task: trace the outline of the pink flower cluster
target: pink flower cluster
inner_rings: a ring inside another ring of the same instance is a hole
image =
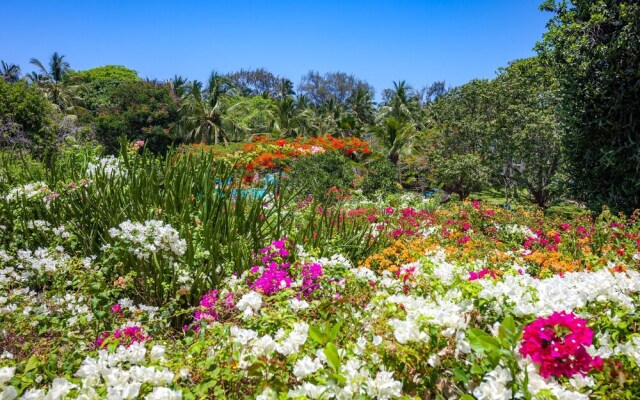
[[[301,273],[302,277],[302,286],[301,291],[304,296],[308,297],[320,287],[319,280],[322,275],[323,275],[323,271],[321,265],[316,263],[309,264],[303,264]]]
[[[252,275],[261,274],[249,285],[252,289],[267,295],[271,295],[283,289],[290,287],[293,280],[289,274],[290,262],[283,262],[290,254],[289,248],[291,244],[290,240],[285,238],[278,240],[274,240],[271,245],[265,248],[261,249],[259,258],[261,265],[256,265],[252,267],[250,271]]]
[[[558,251],[558,246],[561,241],[561,237],[558,232],[554,232],[553,236],[548,237],[540,230],[536,231],[536,236],[526,238],[524,244],[523,242],[523,247],[530,250],[534,248],[534,245],[538,245],[548,250],[553,251]]]
[[[562,376],[569,377],[578,374],[584,375],[594,368],[598,370],[602,369],[602,359],[598,357],[593,357],[587,352],[586,347],[592,345],[593,330],[586,326],[586,320],[578,318],[575,314],[563,312],[555,312],[547,318],[540,317],[524,328],[520,352],[524,356],[530,356],[532,361],[540,366],[540,375],[544,378],[551,376],[558,377]]]
[[[133,325],[134,326],[129,326],[122,329],[116,329],[113,333],[105,332],[96,340],[96,347],[102,348],[115,341],[116,341],[121,345],[129,346],[134,343],[142,342],[150,340],[150,336],[146,335],[140,327]]]
[[[492,271],[488,269],[485,268],[478,272],[473,271],[469,271],[469,276],[468,281],[473,281],[479,279],[481,279],[488,275],[493,279],[497,279],[497,278],[496,274]]]
[[[212,290],[205,294],[201,299],[199,303],[199,309],[195,311],[194,316],[195,320],[198,321],[203,320],[211,322],[212,321],[217,321],[219,317],[215,307],[218,301],[218,290]]]

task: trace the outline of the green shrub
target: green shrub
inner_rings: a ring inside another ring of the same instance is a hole
[[[298,188],[305,188],[301,193],[309,194],[318,199],[326,197],[329,190],[334,187],[340,189],[345,189],[352,188],[355,174],[349,160],[336,152],[327,152],[308,157],[304,157],[296,160],[291,164],[291,169],[288,174],[288,178],[291,186]]]
[[[398,169],[387,159],[379,159],[368,164],[363,177],[362,188],[363,194],[368,195],[376,193],[394,193],[398,191]]]
[[[448,192],[458,194],[461,199],[466,199],[471,192],[480,190],[488,184],[489,172],[488,168],[483,164],[479,156],[475,154],[456,154],[449,157],[441,159],[435,164],[433,172],[433,177],[438,185]]]

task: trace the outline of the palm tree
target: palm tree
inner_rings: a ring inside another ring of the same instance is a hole
[[[372,93],[364,88],[358,87],[351,95],[347,102],[349,109],[350,118],[349,118],[349,124],[352,128],[351,131],[356,134],[361,134],[365,127],[374,123],[375,119]]]
[[[410,120],[413,121],[417,115],[420,109],[420,104],[418,98],[414,95],[412,87],[404,81],[393,82],[393,89],[385,89],[383,92],[383,105],[379,112],[385,116],[391,116],[399,120],[406,121]]]
[[[50,60],[47,69],[41,61],[35,58],[30,59],[30,63],[34,65],[38,68],[38,72],[32,72],[28,77],[31,81],[43,89],[52,103],[62,110],[68,109],[72,106],[74,98],[73,91],[73,87],[68,85],[66,78],[71,69],[69,63],[65,60],[65,56],[54,52]]]
[[[277,91],[277,99],[284,99],[289,98],[295,95],[293,83],[290,79],[282,78],[278,80]]]
[[[218,144],[228,142],[228,137],[225,131],[233,128],[232,123],[223,121],[224,106],[223,104],[225,97],[231,88],[231,80],[213,70],[203,91],[203,83],[194,80],[188,85],[181,109],[182,117],[176,127],[180,135],[184,135],[187,141]]]
[[[398,164],[401,154],[411,149],[413,140],[415,133],[415,128],[410,122],[404,121],[393,116],[387,116],[381,120],[380,124],[377,125],[371,130],[376,140],[387,152],[387,157],[394,165]]]
[[[166,84],[174,100],[178,103],[182,100],[185,95],[187,91],[187,87],[188,79],[178,75],[174,75],[174,77],[166,81]]]
[[[3,61],[1,61],[0,69],[0,73],[6,82],[13,83],[19,80],[21,70],[19,66],[15,64],[8,64]]]

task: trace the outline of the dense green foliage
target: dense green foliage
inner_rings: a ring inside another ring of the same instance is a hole
[[[322,199],[332,195],[329,192],[331,188],[335,188],[341,191],[352,188],[354,183],[355,175],[353,168],[348,159],[336,152],[332,151],[327,152],[296,160],[291,165],[291,169],[287,172],[289,184],[293,187],[301,188],[304,194],[310,194],[317,199]]]
[[[640,71],[640,4],[636,1],[590,0],[557,1],[549,0],[544,3],[543,8],[556,13],[540,46],[541,54],[552,62],[555,73],[559,80],[562,93],[562,119],[565,130],[564,135],[565,154],[571,176],[570,184],[576,197],[585,201],[597,211],[604,204],[629,213],[640,205],[640,171],[637,167],[640,160]]]
[[[117,95],[117,87],[121,84],[126,82],[141,81],[136,72],[125,67],[121,66],[108,65],[83,71],[75,71],[69,74],[69,79],[77,86],[81,101],[79,102],[83,108],[93,113],[97,113],[102,109],[111,106]]]
[[[23,145],[32,142],[39,153],[51,141],[53,105],[34,87],[26,84],[25,80],[10,84],[0,79],[0,146]]]
[[[366,164],[366,170],[363,175],[363,179],[361,187],[363,194],[368,195],[378,193],[386,194],[398,191],[398,170],[390,161],[383,159],[379,159]]]
[[[99,107],[93,121],[95,128],[97,139],[110,153],[116,152],[118,148],[118,138],[123,136],[128,140],[138,139],[148,141],[148,145],[151,150],[162,152],[171,144],[170,129],[178,118],[178,110],[167,87],[149,82],[137,80],[133,80],[120,83],[111,90],[107,102]]]

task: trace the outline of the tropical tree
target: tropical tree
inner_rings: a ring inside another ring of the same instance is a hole
[[[14,83],[20,79],[20,74],[21,70],[19,66],[15,64],[9,64],[4,61],[1,61],[0,69],[0,73],[6,82],[10,83]]]
[[[77,95],[78,99],[75,103],[80,105],[86,110],[91,112],[96,116],[100,109],[112,107],[110,106],[119,99],[114,94],[119,92],[119,87],[130,82],[138,82],[143,80],[138,75],[136,71],[119,65],[106,65],[86,70],[69,72],[65,79],[66,81],[73,82],[74,91]]]
[[[511,179],[521,187],[526,188],[525,194],[532,201],[544,209],[555,197],[560,195],[563,177],[559,172],[562,165],[561,127],[558,120],[559,100],[558,81],[551,67],[542,59],[535,57],[512,62],[507,68],[501,69],[499,75],[492,84],[497,102],[497,114],[494,135],[494,149],[498,154],[505,180]]]
[[[294,96],[295,94],[293,83],[291,80],[284,78],[279,78],[276,89],[276,98],[281,99],[289,98]]]
[[[382,95],[383,99],[382,105],[378,111],[381,116],[386,117],[393,117],[399,121],[408,121],[417,122],[419,114],[421,110],[419,98],[418,94],[414,92],[412,87],[404,81],[393,82],[393,88],[384,90]]]
[[[351,119],[354,121],[354,126],[350,133],[360,136],[367,127],[375,122],[375,111],[372,92],[369,91],[363,88],[357,88],[348,100],[347,105]]]
[[[345,106],[348,100],[356,90],[361,89],[374,93],[373,87],[366,82],[352,75],[342,72],[332,72],[322,75],[315,71],[310,71],[302,77],[298,90],[299,93],[305,95],[314,106],[319,107],[323,104],[332,99],[341,106]]]
[[[385,151],[390,162],[397,166],[400,159],[401,154],[410,150],[414,136],[416,132],[414,126],[409,122],[392,116],[388,116],[380,120],[379,124],[372,128],[373,135],[377,142]]]
[[[280,83],[280,78],[264,68],[259,68],[257,69],[241,70],[227,75],[228,79],[230,80],[241,96],[250,97],[250,96],[275,97],[278,92],[278,87]]]
[[[232,87],[230,79],[226,76],[214,71],[210,74],[207,84],[204,89],[202,83],[197,81],[192,81],[187,90],[181,106],[181,121],[175,126],[179,135],[183,136],[187,142],[215,143],[227,143],[229,139],[227,133],[233,130],[235,126],[232,121],[224,121],[225,106],[224,102]]]
[[[174,75],[174,77],[166,81],[166,83],[169,88],[171,93],[175,100],[181,100],[186,93],[188,79],[178,75]]]
[[[154,83],[143,80],[133,80],[128,82],[122,82],[107,92],[109,96],[101,107],[96,111],[92,123],[95,127],[97,138],[108,152],[117,152],[119,145],[119,137],[124,136],[129,140],[145,140],[147,148],[153,151],[162,152],[175,141],[171,139],[170,130],[177,122],[179,117],[177,106],[166,84]]]
[[[58,108],[63,111],[70,109],[73,106],[74,100],[73,86],[72,88],[65,79],[71,70],[70,65],[65,59],[65,56],[54,52],[50,59],[47,67],[39,60],[35,58],[30,59],[30,63],[37,67],[38,71],[31,73],[28,77],[31,81],[43,89],[47,97]]]
[[[24,80],[11,84],[0,79],[0,132],[0,140],[4,145],[11,144],[17,138],[24,137],[25,141],[35,146],[35,151],[39,153],[49,146],[54,141],[54,124],[53,120],[54,106],[48,101],[40,90],[33,86],[28,85]]]
[[[640,2],[633,0],[546,0],[541,8],[554,14],[548,25],[549,29],[539,47],[540,55],[551,61],[559,81],[561,100],[561,117],[563,129],[563,146],[571,177],[569,181],[575,198],[586,202],[594,210],[599,211],[603,205],[629,213],[640,207],[640,82]]]

